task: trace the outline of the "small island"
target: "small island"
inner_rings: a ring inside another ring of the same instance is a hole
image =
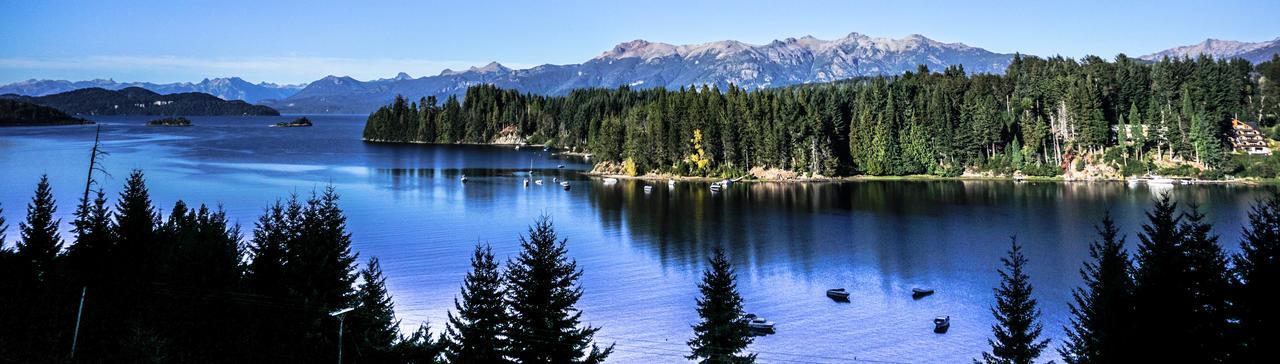
[[[281,122],[271,125],[271,127],[309,127],[313,125],[309,119],[305,117],[300,117],[288,122]]]
[[[165,126],[186,127],[193,126],[190,120],[183,117],[172,117],[170,118],[164,118],[152,120],[147,122],[147,126]]]

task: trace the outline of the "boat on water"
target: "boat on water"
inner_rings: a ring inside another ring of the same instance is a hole
[[[653,187],[650,185],[645,185],[643,188],[644,192],[647,194],[652,192]]]
[[[465,175],[461,175],[460,180],[460,181],[464,183],[468,181],[468,177],[464,174]]]
[[[935,326],[934,331],[936,333],[945,333],[948,331],[950,324],[950,316],[939,316],[934,319]]]
[[[557,167],[558,169],[562,169],[566,167],[562,164],[561,164],[557,165]]]
[[[543,184],[543,180],[539,179],[537,180],[536,180],[533,182],[537,185],[541,185]]]
[[[833,289],[828,289],[826,292],[826,296],[833,299],[845,301],[849,300],[850,293],[844,288],[835,288]]]
[[[569,182],[565,181],[563,182],[560,183],[560,184],[563,188],[563,189],[567,191],[571,189]]]
[[[733,182],[729,179],[725,179],[719,182],[723,187],[728,187]]]
[[[912,297],[915,299],[919,299],[931,295],[936,291],[930,288],[912,288]]]
[[[717,183],[712,183],[709,187],[712,192],[719,192],[722,188],[722,186],[721,185]]]
[[[617,180],[619,179],[610,177],[608,178],[604,178],[603,181],[604,184],[609,185],[615,184],[619,181]]]
[[[1174,179],[1166,177],[1152,177],[1147,180],[1148,184],[1155,185],[1159,185],[1170,186],[1175,184],[1176,182]]]
[[[1130,177],[1126,179],[1126,182],[1129,187],[1135,187],[1141,183],[1142,179],[1135,177]]]
[[[775,333],[775,324],[771,321],[765,319],[754,314],[749,313],[740,318],[739,322],[746,324],[748,328],[752,333],[758,335]]]
[[[528,187],[530,183],[529,178],[528,180],[527,178],[523,180],[523,185],[524,187]]]
[[[668,187],[673,187],[676,185],[676,181],[673,179],[668,179],[667,183]]]

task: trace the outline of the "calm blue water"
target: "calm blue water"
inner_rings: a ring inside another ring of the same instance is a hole
[[[442,329],[476,242],[491,242],[499,258],[516,254],[517,238],[538,215],[550,214],[584,272],[583,320],[602,327],[598,339],[618,343],[613,363],[680,362],[696,316],[694,302],[705,257],[716,246],[725,246],[737,268],[747,309],[776,322],[778,334],[755,339],[761,362],[847,362],[853,359],[901,362],[964,362],[987,348],[997,264],[1014,233],[1024,243],[1047,334],[1058,347],[1072,288],[1079,284],[1078,269],[1102,212],[1110,210],[1134,244],[1136,227],[1156,190],[1113,183],[873,182],[808,184],[742,183],[713,195],[705,184],[683,183],[670,190],[663,183],[646,196],[641,182],[623,181],[611,187],[575,174],[589,165],[556,158],[531,148],[365,144],[359,140],[364,116],[314,116],[312,128],[269,128],[265,126],[289,117],[195,117],[191,128],[144,127],[145,117],[96,118],[104,127],[105,167],[112,175],[99,177],[113,198],[132,168],[145,170],[155,203],[168,209],[178,197],[193,203],[221,204],[248,234],[257,215],[273,200],[334,185],[342,195],[356,249],[362,257],[380,256],[405,330],[429,321],[435,331]],[[40,173],[49,173],[65,223],[81,191],[94,126],[0,128],[0,203],[10,224],[10,245]],[[1234,252],[1249,202],[1273,188],[1189,185],[1171,189],[1177,200],[1198,203],[1209,215],[1228,250]],[[841,286],[853,291],[851,303],[832,302],[822,291]],[[950,314],[953,328],[945,335],[932,334],[932,317]],[[939,293],[918,301],[909,297],[912,286],[933,286]],[[544,186],[520,186],[532,166],[534,176],[548,179]],[[566,192],[549,182],[552,176],[571,179],[574,187]],[[464,185],[457,181],[462,173],[472,180]]]

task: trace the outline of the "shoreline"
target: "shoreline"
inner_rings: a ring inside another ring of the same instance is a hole
[[[750,177],[731,178],[663,175],[648,174],[639,176],[585,171],[583,175],[595,178],[610,178],[649,181],[665,181],[669,179],[684,182],[714,182],[729,179],[735,183],[746,182],[781,183],[832,183],[882,181],[923,181],[927,182],[956,181],[1005,181],[1018,183],[1023,182],[1084,183],[1128,183],[1127,179],[1109,179],[1071,180],[1060,177],[1028,177],[1020,178],[1008,176],[970,176],[948,177],[925,175],[891,176],[870,176],[864,175],[856,176],[780,179],[761,179]],[[1205,184],[1251,186],[1260,186],[1280,184],[1280,180],[1236,179],[1230,180],[1204,180],[1182,179],[1183,182],[1173,185],[1190,185]],[[1142,180],[1141,184],[1148,184],[1147,180]]]
[[[1028,182],[1083,183],[1128,183],[1127,179],[1106,178],[1090,179],[1066,179],[1060,176],[1052,177],[1017,176],[980,176],[976,175],[949,177],[930,175],[878,176],[865,175],[834,177],[802,177],[782,179],[762,179],[751,176],[744,176],[733,178],[693,176],[682,176],[667,174],[649,174],[634,176],[585,170],[579,174],[593,178],[611,178],[648,181],[665,181],[669,179],[685,182],[715,182],[728,179],[738,182],[801,183],[831,183],[877,181],[995,181]],[[1221,185],[1260,186],[1280,184],[1280,179],[1242,179],[1220,180],[1203,180],[1181,177],[1168,177],[1180,182],[1174,185],[1216,184]],[[361,138],[363,142],[401,144],[438,145],[460,145],[502,147],[509,148],[518,146],[537,147],[549,147],[543,144],[507,143],[447,143],[412,141],[394,141],[378,139]],[[592,153],[553,149],[553,155],[561,155],[589,159]],[[1147,184],[1147,180],[1143,179],[1140,183]]]

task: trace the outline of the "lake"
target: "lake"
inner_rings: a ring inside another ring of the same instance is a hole
[[[704,183],[658,184],[646,195],[641,181],[621,181],[611,186],[579,174],[591,166],[579,160],[563,160],[535,148],[371,144],[359,140],[365,116],[317,115],[310,128],[267,128],[291,117],[191,117],[194,127],[144,127],[147,117],[100,117],[107,175],[98,177],[114,200],[131,168],[144,169],[155,204],[167,210],[180,197],[191,203],[221,204],[248,236],[256,217],[272,202],[293,193],[306,195],[332,183],[341,195],[355,249],[362,257],[379,256],[405,332],[427,321],[437,333],[442,330],[477,242],[491,243],[500,260],[518,253],[517,237],[540,215],[550,215],[584,273],[583,320],[601,328],[597,340],[618,343],[611,363],[682,362],[696,317],[694,302],[707,255],[722,245],[735,265],[747,310],[777,322],[777,334],[757,338],[751,348],[763,362],[966,362],[988,348],[996,270],[1013,234],[1024,244],[1047,336],[1059,347],[1071,289],[1082,282],[1077,272],[1095,235],[1093,226],[1110,210],[1133,248],[1143,215],[1155,195],[1168,191],[1180,202],[1199,204],[1229,252],[1235,252],[1249,204],[1276,188],[1221,185],[1182,186],[1159,189],[1115,183],[1016,183],[1004,181],[874,181],[835,183],[737,183],[716,194]],[[73,207],[81,194],[94,126],[0,128],[0,195],[11,245],[40,174],[49,174],[68,238]],[[827,299],[825,289],[844,286],[853,293],[848,304]],[[953,325],[947,334],[932,333],[932,318],[951,315]],[[911,287],[935,287],[937,294],[913,301]],[[521,181],[531,172],[548,183],[523,187]],[[573,189],[565,192],[550,179],[569,179]],[[1043,358],[1058,357],[1051,349]]]

